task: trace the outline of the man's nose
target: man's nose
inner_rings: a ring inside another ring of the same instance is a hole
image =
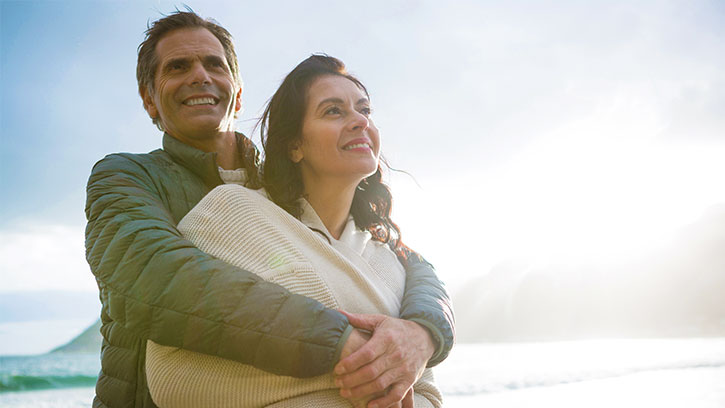
[[[202,63],[197,62],[193,64],[189,74],[189,83],[192,85],[201,85],[211,83],[211,79],[206,69]]]

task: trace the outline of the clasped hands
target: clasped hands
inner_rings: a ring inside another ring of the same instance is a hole
[[[419,379],[434,351],[433,341],[427,330],[417,323],[384,315],[362,314],[354,314],[340,311],[347,316],[354,328],[343,347],[341,358],[334,369],[335,383],[340,389],[340,395],[349,400],[357,407],[378,408],[394,407],[413,408],[413,384]]]

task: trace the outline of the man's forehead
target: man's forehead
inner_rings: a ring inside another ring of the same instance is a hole
[[[201,27],[194,27],[192,28],[183,28],[171,31],[163,36],[156,45],[156,52],[158,57],[162,59],[175,58],[198,55],[197,56],[213,55],[224,56],[224,49],[221,43],[208,29]]]

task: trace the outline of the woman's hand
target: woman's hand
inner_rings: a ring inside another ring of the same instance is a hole
[[[365,345],[371,337],[369,333],[357,329],[353,329],[342,349],[340,359],[342,360],[356,351]],[[354,408],[365,408],[370,400],[374,397],[378,397],[384,395],[384,393],[379,393],[378,395],[361,397],[357,398],[351,397],[347,398],[352,404]]]
[[[367,407],[382,407],[394,406],[413,407],[412,385],[420,378],[434,350],[433,342],[427,330],[416,323],[383,315],[372,315],[352,314],[343,312],[354,327],[372,332],[372,337],[363,346],[345,357],[345,349],[350,341],[356,341],[349,338],[343,349],[341,360],[335,367],[336,383],[341,389],[341,396],[350,399],[370,396],[388,391],[385,395],[370,402]]]

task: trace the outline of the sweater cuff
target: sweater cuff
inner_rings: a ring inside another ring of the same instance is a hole
[[[438,364],[436,360],[440,357],[443,352],[443,348],[444,342],[443,336],[439,329],[429,322],[425,320],[417,318],[412,318],[407,320],[417,323],[427,330],[430,335],[434,345],[435,349],[434,353],[429,360],[426,367],[430,368]]]
[[[336,349],[334,357],[335,364],[339,362],[341,354],[345,344],[353,329],[353,326],[348,323],[346,327],[341,336]]]

